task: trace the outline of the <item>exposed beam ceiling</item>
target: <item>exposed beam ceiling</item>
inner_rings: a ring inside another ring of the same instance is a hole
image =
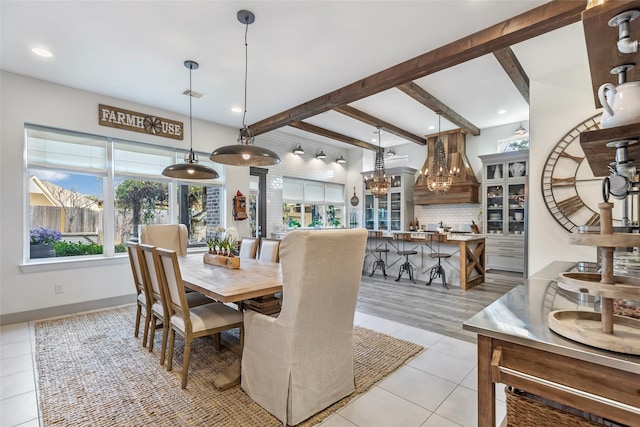
[[[446,119],[460,127],[462,129],[473,135],[480,135],[480,129],[465,119],[446,105],[426,91],[414,82],[410,82],[397,86],[398,89],[435,112],[442,111],[441,115]]]
[[[403,138],[421,145],[426,145],[426,139],[413,134],[402,129],[394,125],[368,114],[348,105],[345,105],[334,108],[335,111],[375,127],[381,126],[383,128],[388,132],[397,136]]]
[[[529,79],[527,75],[513,51],[510,47],[494,51],[493,53],[496,58],[523,97],[528,104],[530,103],[529,94]]]
[[[250,127],[256,135],[268,132],[315,115],[378,93],[490,53],[579,21],[585,6],[584,1],[572,0],[554,0],[522,14],[406,61],[302,104],[254,123]]]
[[[331,131],[309,123],[303,122],[292,122],[287,125],[307,132],[308,132],[323,136],[332,139],[343,142],[347,144],[374,151],[378,150],[378,147],[372,144]]]

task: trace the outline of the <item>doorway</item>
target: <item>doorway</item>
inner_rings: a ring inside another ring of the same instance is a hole
[[[267,189],[266,176],[269,169],[254,167],[250,167],[250,183],[249,206],[249,220],[250,232],[252,237],[267,237],[266,216],[266,187]]]

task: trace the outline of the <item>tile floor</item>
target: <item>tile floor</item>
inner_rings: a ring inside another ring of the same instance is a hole
[[[358,312],[356,316],[356,324],[422,345],[425,350],[391,375],[323,422],[322,427],[389,427],[438,427],[477,426],[477,384],[476,345],[460,340]],[[0,326],[0,427],[39,427],[38,395],[34,356],[35,340],[33,322]],[[497,386],[496,412],[498,420],[502,420],[506,412],[503,387]]]

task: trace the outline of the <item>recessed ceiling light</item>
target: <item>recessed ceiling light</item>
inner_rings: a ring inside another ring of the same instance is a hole
[[[496,113],[501,114],[506,114],[507,112],[507,110],[503,109],[500,110]]]
[[[428,127],[428,130],[434,130],[435,128],[436,127],[432,125]]]
[[[53,56],[53,54],[49,51],[47,49],[43,48],[36,47],[31,49],[32,53],[36,54],[35,55],[48,58]]]
[[[243,110],[239,107],[233,107],[231,110],[232,112],[237,113],[241,113],[242,111]]]

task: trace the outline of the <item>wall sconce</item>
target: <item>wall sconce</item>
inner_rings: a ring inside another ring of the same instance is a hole
[[[297,155],[301,155],[304,154],[304,151],[302,147],[301,148],[301,144],[296,144],[298,145],[294,148],[293,153]]]
[[[344,158],[342,154],[339,154],[337,158],[336,159],[336,163],[342,164],[346,163],[346,159]]]
[[[395,157],[396,155],[396,154],[393,148],[390,148],[387,152],[387,157]]]
[[[324,153],[322,149],[321,148],[317,154],[316,153],[316,158],[319,159],[324,159],[326,158],[326,154]]]

